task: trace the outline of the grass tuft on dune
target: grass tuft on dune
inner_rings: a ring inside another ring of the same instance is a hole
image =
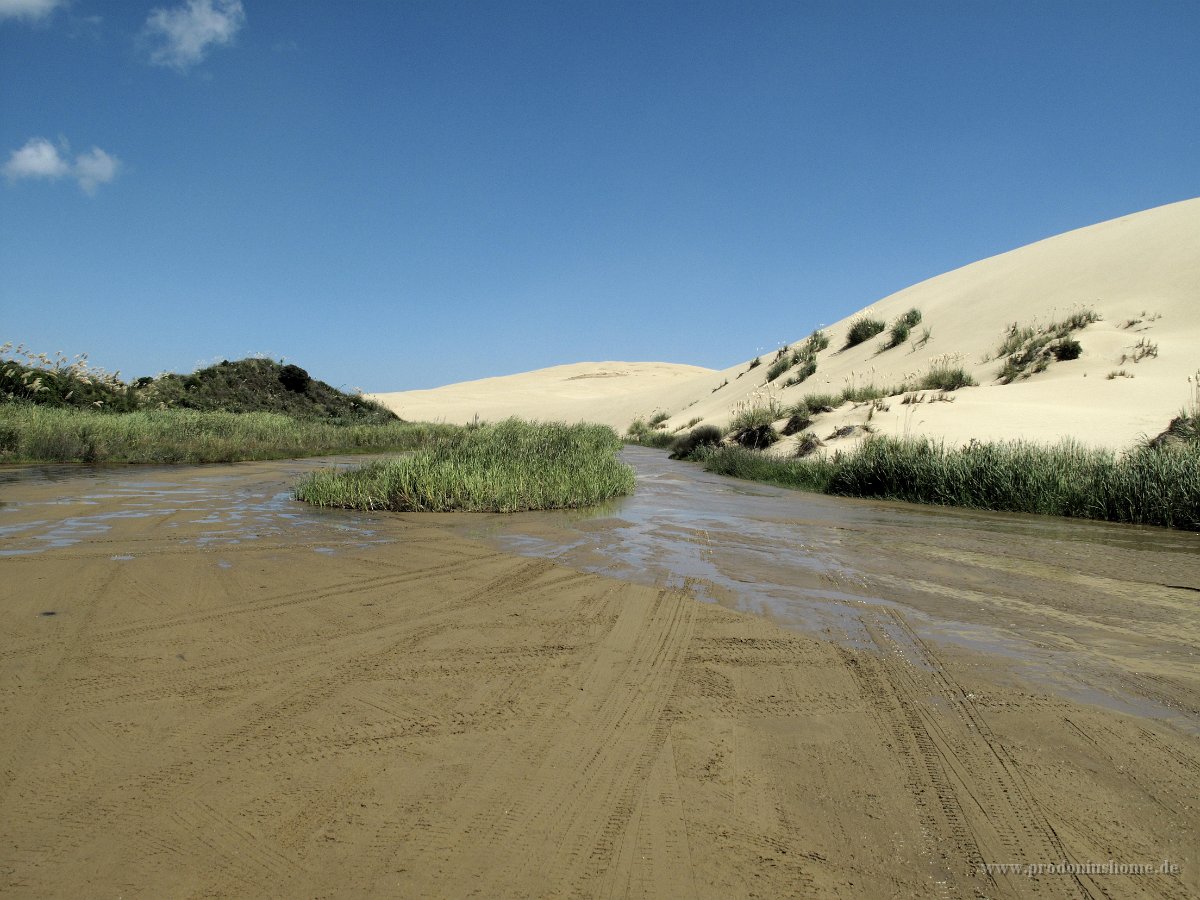
[[[489,511],[502,512],[585,507],[634,490],[634,471],[616,458],[622,443],[611,427],[585,424],[533,423],[512,419],[497,424],[464,429],[442,436],[406,455],[344,471],[327,469],[311,474],[295,487],[296,498],[320,506],[375,510],[412,511]]]

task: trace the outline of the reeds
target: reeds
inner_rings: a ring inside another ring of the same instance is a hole
[[[738,448],[720,448],[705,458],[705,468],[717,473],[839,495],[880,498],[930,504],[1064,516],[1200,530],[1200,443],[1188,442],[1154,446],[1142,445],[1124,454],[1088,448],[1069,441],[1049,447],[1020,442],[974,443],[957,450],[926,439],[894,439],[876,435],[864,441],[856,452],[837,452],[826,458],[780,459]]]
[[[393,422],[385,424],[339,424],[272,413],[235,413],[186,410],[149,410],[121,413],[44,406],[31,403],[11,402],[0,404],[0,462],[44,462],[201,463],[296,457],[324,454],[403,450],[418,446],[454,426]]]
[[[296,498],[319,506],[402,511],[514,511],[585,507],[634,490],[634,471],[616,458],[622,442],[608,426],[579,424],[533,423],[512,419],[500,423],[447,434],[408,454],[346,471],[327,469],[310,474],[295,487]]]

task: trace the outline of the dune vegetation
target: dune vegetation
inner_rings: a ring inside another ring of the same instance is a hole
[[[837,452],[825,457],[779,458],[733,445],[694,454],[710,472],[835,495],[878,498],[920,503],[1082,518],[1200,530],[1200,441],[1185,439],[1142,445],[1124,455],[1067,441],[1051,447],[1022,442],[974,443],[959,449],[923,438],[901,439],[871,435],[853,452]],[[1180,427],[1180,434],[1193,434]]]
[[[444,427],[404,423],[388,409],[357,394],[345,393],[311,376],[298,366],[261,358],[221,362],[186,375],[168,374],[129,381],[90,364],[85,353],[70,358],[61,353],[52,356],[9,343],[0,347],[0,462],[177,463],[223,462],[327,454],[395,451],[415,448]]]
[[[616,458],[622,443],[613,429],[603,425],[537,423],[511,419],[497,424],[462,428],[441,434],[409,454],[347,470],[326,469],[310,474],[295,487],[296,498],[318,506],[374,510],[413,511],[493,511],[498,512],[585,507],[634,490],[634,471]]]
[[[0,462],[169,463],[203,463],[284,458],[339,453],[387,452],[410,449],[455,426],[418,424],[395,421],[383,424],[356,424],[299,418],[276,413],[237,413],[177,409],[147,410],[119,413],[11,402],[0,404]]]

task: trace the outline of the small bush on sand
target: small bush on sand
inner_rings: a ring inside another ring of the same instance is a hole
[[[736,431],[732,436],[734,441],[741,446],[748,449],[760,450],[770,446],[779,440],[779,436],[771,424],[762,424],[744,428]]]
[[[912,328],[922,321],[922,313],[913,307],[895,320],[889,330],[889,340],[883,349],[891,349],[907,341]]]
[[[798,439],[796,445],[795,456],[800,457],[805,457],[810,455],[825,444],[815,434],[810,431],[806,431],[801,434]]]
[[[753,398],[738,405],[728,427],[729,432],[735,432],[770,424],[784,416],[783,408],[775,398]]]
[[[867,316],[861,316],[852,323],[848,331],[843,350],[856,346],[868,340],[883,331],[886,326],[883,321]]]
[[[1071,337],[1072,333],[1100,320],[1100,315],[1090,308],[1085,307],[1073,312],[1062,320],[1043,326],[1020,326],[1017,322],[1010,325],[995,355],[1003,361],[997,377],[1004,384],[1044,371],[1052,361],[1077,358],[1083,350],[1077,340]]]
[[[812,422],[812,416],[806,408],[795,411],[791,414],[782,430],[782,435],[789,436],[804,431]]]
[[[974,386],[977,382],[958,364],[958,357],[951,355],[945,355],[935,358],[931,363],[929,371],[920,376],[917,383],[916,390],[933,390],[952,391],[963,387]]]
[[[1056,361],[1064,361],[1073,360],[1079,358],[1082,352],[1082,347],[1079,341],[1073,338],[1065,338],[1061,340],[1053,343],[1048,346]]]
[[[773,381],[791,368],[795,361],[794,357],[790,352],[785,355],[777,358],[770,366],[767,371],[766,381]]]

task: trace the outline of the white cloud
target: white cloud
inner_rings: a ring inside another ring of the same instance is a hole
[[[26,178],[36,178],[59,179],[70,172],[70,166],[51,142],[43,138],[32,138],[20,149],[13,151],[3,170],[6,177],[11,181]]]
[[[111,182],[115,177],[121,163],[117,158],[97,147],[76,156],[73,165],[65,156],[67,152],[65,142],[61,150],[45,138],[32,138],[21,148],[12,152],[8,161],[3,167],[4,176],[11,182],[23,179],[39,179],[56,180],[69,176],[76,180],[82,190],[90,195],[94,194],[99,185]]]
[[[91,150],[77,156],[73,173],[81,188],[90,195],[94,194],[98,186],[112,181],[115,177],[119,164],[119,160],[101,149],[93,146]]]
[[[0,0],[0,20],[11,18],[23,18],[31,21],[35,21],[47,17],[58,7],[62,5],[63,0]]]
[[[230,44],[245,22],[245,13],[240,0],[187,0],[186,4],[170,9],[154,9],[147,19],[145,27],[151,38],[161,42],[151,53],[151,62],[183,71],[200,62],[212,47]]]

